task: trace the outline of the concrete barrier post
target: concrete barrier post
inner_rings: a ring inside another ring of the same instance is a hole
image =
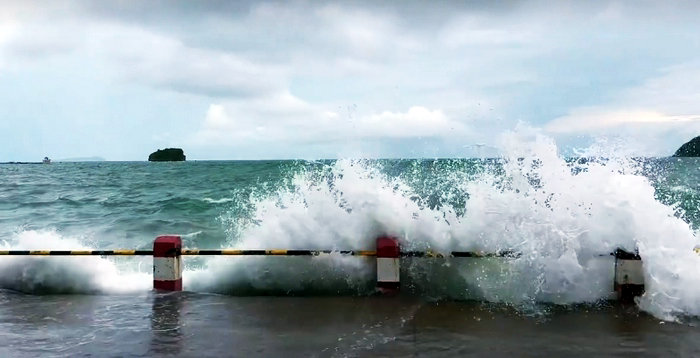
[[[182,241],[180,236],[160,236],[154,241],[153,252],[153,287],[155,290],[170,291],[182,291],[182,270],[181,257]]]
[[[614,288],[620,301],[629,303],[634,301],[634,297],[641,296],[644,292],[644,279],[643,268],[641,258],[638,254],[629,252],[619,249],[614,252],[615,258],[615,269]]]
[[[398,294],[400,287],[400,261],[399,263],[400,249],[397,238],[383,236],[376,239],[377,281],[377,287],[380,292],[384,294]]]

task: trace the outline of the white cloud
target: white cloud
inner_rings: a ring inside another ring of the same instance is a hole
[[[444,25],[439,34],[439,41],[449,48],[456,48],[470,46],[491,47],[516,46],[531,45],[535,43],[537,34],[533,33],[534,28],[517,22],[513,23],[508,22],[504,23],[494,23],[494,19],[490,19],[486,17],[473,14],[460,14],[451,19]]]
[[[152,32],[139,28],[121,25],[99,26],[92,42],[93,48],[115,67],[119,72],[121,77],[136,82],[141,82],[168,90],[217,97],[252,97],[264,95],[280,90],[284,85],[283,71],[279,67],[254,63],[235,53],[189,47],[176,38]]]
[[[267,95],[282,90],[287,84],[285,69],[280,66],[256,63],[235,52],[215,50],[188,46],[175,36],[159,33],[138,25],[95,21],[91,19],[56,21],[48,23],[44,20],[31,22],[0,22],[0,61],[17,68],[27,68],[44,65],[49,58],[56,55],[74,55],[68,61],[93,63],[101,68],[117,82],[142,84],[163,90],[181,92],[213,97],[251,97]]]
[[[6,48],[6,44],[14,35],[19,24],[9,21],[4,22],[0,22],[0,71],[6,66],[7,59]]]
[[[0,49],[15,36],[18,30],[19,26],[19,22],[15,20],[8,18],[0,18]]]
[[[16,62],[26,63],[28,61],[34,63],[47,60],[51,56],[68,54],[78,48],[83,38],[83,34],[80,28],[69,22],[58,24],[54,22],[50,24],[41,21],[36,23],[16,25],[13,28],[10,22],[11,33],[5,35],[4,48],[8,55],[16,59]],[[0,25],[0,46],[3,41],[2,29],[3,25]],[[51,31],[56,28],[61,28],[65,31],[57,32]],[[66,33],[71,34],[66,37]]]
[[[351,140],[358,141],[380,139],[395,139],[446,138],[465,135],[470,132],[465,125],[449,118],[440,110],[433,110],[419,106],[410,107],[406,112],[396,112],[386,111],[374,114],[343,116],[333,111],[309,104],[288,93],[284,93],[263,99],[229,102],[221,104],[211,104],[199,131],[192,136],[191,143],[198,145],[215,145],[234,146],[253,143],[268,143],[309,144]]]
[[[700,123],[700,114],[688,115],[667,115],[656,111],[639,109],[635,110],[617,110],[595,107],[577,109],[567,116],[561,117],[549,122],[545,127],[546,130],[553,133],[594,133],[610,131],[624,127],[643,125],[680,125],[691,124],[694,122]]]
[[[662,75],[648,79],[640,86],[628,90],[623,93],[618,101],[625,104],[640,104],[648,108],[657,108],[662,111],[671,115],[681,115],[696,114],[700,113],[700,61],[693,61],[667,67],[661,70]]]
[[[602,136],[623,138],[630,154],[639,155],[670,155],[685,140],[700,134],[700,62],[692,62],[665,68],[660,76],[648,79],[639,86],[626,89],[615,95],[608,105],[603,105],[573,108],[567,115],[554,119],[545,125],[545,130],[564,139],[582,135],[594,137]]]
[[[545,126],[546,130],[555,133],[612,133],[617,130],[637,127],[644,130],[657,126],[660,131],[667,128],[697,128],[700,122],[700,62],[694,62],[670,67],[664,70],[663,75],[649,79],[639,86],[626,89],[617,95],[610,105],[592,106],[572,109],[568,115],[554,119]]]
[[[419,106],[413,106],[406,112],[395,112],[385,111],[379,114],[374,114],[361,118],[356,128],[357,135],[361,137],[398,138],[440,138],[463,135],[468,132],[466,127],[461,123],[450,119],[440,110],[431,110],[427,108]]]
[[[0,68],[7,66],[14,66],[21,62],[44,60],[52,54],[70,51],[75,45],[72,36],[67,38],[62,35],[61,31],[56,32],[52,30],[66,26],[70,26],[72,19],[54,19],[49,23],[46,15],[59,4],[49,3],[44,6],[25,1],[14,2],[0,1]]]
[[[392,13],[384,11],[380,12],[357,8],[334,5],[327,5],[314,11],[318,17],[321,37],[327,44],[338,44],[345,50],[344,54],[356,58],[379,60],[399,55],[404,52],[421,48],[420,42],[412,37],[409,29],[400,27],[397,19]]]
[[[200,129],[192,138],[193,143],[199,145],[210,145],[214,144],[227,146],[239,145],[243,142],[253,143],[257,142],[284,141],[289,142],[302,141],[306,139],[319,128],[326,127],[319,121],[331,119],[335,114],[328,115],[288,93],[280,93],[271,96],[232,101],[210,105]]]

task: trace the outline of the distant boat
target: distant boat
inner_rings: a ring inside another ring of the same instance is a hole
[[[42,161],[43,164],[51,164],[51,159],[48,157],[44,157],[44,159]]]

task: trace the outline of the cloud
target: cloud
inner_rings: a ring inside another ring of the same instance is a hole
[[[11,37],[13,37],[17,27],[17,24],[9,21],[5,22],[0,22],[0,71],[6,66],[7,59],[6,58],[7,56],[5,48],[7,43]]]
[[[412,37],[409,29],[401,26],[398,19],[392,12],[382,11],[374,11],[353,7],[343,7],[336,5],[326,5],[315,10],[314,12],[318,18],[318,26],[325,30],[320,32],[320,39],[328,45],[333,44],[344,50],[342,55],[356,58],[374,60],[376,61],[399,55],[404,52],[419,49],[423,46],[418,40]]]
[[[700,123],[700,114],[688,115],[668,115],[651,110],[616,110],[597,107],[573,110],[571,114],[556,119],[549,122],[545,127],[546,130],[553,133],[600,133],[607,132],[624,127],[644,125],[663,125],[663,126],[692,124],[693,122]]]
[[[284,93],[264,99],[229,102],[222,104],[211,104],[200,128],[191,139],[192,143],[198,145],[215,145],[233,146],[254,143],[316,144],[320,143],[373,140],[380,139],[443,139],[455,136],[466,136],[470,131],[464,124],[451,119],[440,110],[414,106],[403,112],[386,111],[379,113],[359,115],[353,114],[344,117],[337,113],[308,103],[288,93]]]
[[[179,39],[138,28],[120,25],[105,26],[101,24],[98,28],[100,34],[93,39],[94,48],[104,56],[104,60],[112,63],[119,73],[119,77],[130,81],[143,83],[163,89],[212,97],[244,98],[262,96],[277,91],[284,86],[282,70],[278,67],[254,63],[235,53],[190,47],[182,43]]]
[[[257,157],[256,143],[290,143],[289,147],[357,141],[362,148],[369,141],[403,144],[405,149],[422,140],[437,148],[451,142],[491,144],[496,133],[512,128],[519,119],[546,128],[567,146],[570,136],[644,132],[676,138],[695,127],[698,111],[698,63],[679,64],[700,54],[700,43],[694,40],[700,28],[693,17],[699,6],[690,2],[671,7],[648,3],[643,6],[625,2],[580,3],[518,2],[443,2],[438,7],[419,2],[362,1],[327,3],[300,1],[231,2],[141,1],[98,2],[82,0],[61,0],[47,4],[29,1],[4,2],[0,16],[0,67],[3,77],[22,84],[24,92],[2,103],[1,118],[49,118],[62,128],[88,128],[80,123],[97,123],[111,116],[124,118],[109,133],[126,133],[158,118],[169,118],[173,142],[187,139],[196,145],[228,147],[248,142],[250,150],[241,156]],[[37,102],[53,103],[57,87],[63,93],[60,107],[44,116]],[[143,137],[156,142],[164,138],[150,132]],[[83,105],[91,110],[65,110]]]
[[[99,60],[97,64],[119,82],[138,83],[165,90],[226,99],[267,96],[286,90],[292,78],[308,74],[328,76],[380,76],[389,58],[397,59],[401,51],[418,45],[397,24],[395,19],[385,13],[374,13],[358,7],[333,5],[310,5],[304,2],[252,4],[246,11],[231,17],[217,17],[215,9],[194,6],[193,21],[187,23],[177,15],[192,7],[186,3],[178,3],[163,14],[173,16],[162,20],[155,13],[152,17],[138,16],[127,21],[126,15],[144,7],[140,3],[127,1],[120,6],[101,6],[78,1],[64,4],[73,15],[68,18],[46,24],[53,10],[42,10],[35,20],[21,22],[19,30],[6,24],[0,27],[0,46],[4,47],[5,58],[17,66],[28,66],[27,57],[39,64],[53,54],[66,54],[76,50],[75,57],[92,61]],[[203,25],[211,33],[211,26],[221,27],[221,33],[199,35]],[[186,28],[194,33],[183,33],[172,28]],[[223,7],[232,11],[239,7]],[[102,16],[112,19],[106,22]]]
[[[193,143],[201,145],[238,145],[242,142],[273,142],[282,140],[287,142],[302,141],[313,131],[319,127],[326,127],[319,120],[330,120],[336,115],[332,113],[326,115],[311,105],[288,93],[279,93],[271,96],[247,99],[242,101],[229,101],[222,104],[214,104],[210,105],[200,129],[192,138]]]
[[[522,24],[517,22],[509,23],[494,23],[493,19],[475,14],[471,13],[463,13],[451,18],[440,30],[438,40],[448,48],[457,48],[469,46],[490,47],[494,48],[507,46],[508,47],[521,47],[525,45],[534,45],[537,39],[536,34],[532,33],[533,28],[530,26],[522,26]]]
[[[664,155],[671,152],[687,139],[700,134],[700,76],[700,62],[690,62],[665,68],[659,76],[648,79],[638,86],[625,89],[616,94],[607,105],[580,107],[571,109],[568,114],[557,118],[547,123],[544,128],[549,132],[564,138],[575,135],[624,137],[636,147],[638,155]]]
[[[164,90],[210,97],[244,98],[262,96],[282,90],[286,85],[286,76],[281,66],[256,63],[235,52],[199,48],[186,45],[182,40],[169,34],[163,34],[141,27],[128,24],[100,22],[85,18],[79,25],[74,21],[61,21],[48,24],[43,21],[15,24],[11,22],[0,25],[0,61],[15,68],[28,68],[45,64],[50,57],[64,55],[68,61],[93,63],[118,82],[140,84]]]
[[[79,28],[69,23],[58,25],[54,23],[50,25],[42,22],[34,24],[25,24],[14,26],[10,25],[10,31],[4,37],[2,34],[4,26],[0,25],[0,44],[3,36],[5,39],[3,46],[7,56],[23,62],[29,61],[34,62],[44,61],[51,57],[61,55],[68,54],[78,48],[82,39],[82,35]],[[68,31],[77,34],[73,36],[66,36],[62,33],[52,31],[56,26],[63,27]]]
[[[604,105],[574,108],[566,115],[550,121],[544,128],[554,133],[597,133],[613,131],[622,127],[632,127],[640,125],[644,128],[656,125],[660,127],[681,126],[685,127],[697,125],[700,121],[700,69],[700,62],[692,62],[665,68],[662,75],[647,80],[638,86],[625,89],[619,93],[611,100],[609,105]]]
[[[431,110],[427,108],[419,106],[413,106],[406,112],[395,112],[385,111],[379,114],[374,114],[361,118],[357,127],[357,135],[361,137],[402,138],[436,138],[463,135],[469,131],[464,124],[450,119],[440,110]]]
[[[0,60],[0,68],[14,66],[20,63],[44,61],[54,55],[68,52],[76,47],[75,36],[65,37],[61,31],[55,32],[55,28],[72,27],[72,19],[54,19],[50,24],[47,20],[47,12],[59,5],[54,3],[47,4],[43,6],[29,2],[0,2]]]

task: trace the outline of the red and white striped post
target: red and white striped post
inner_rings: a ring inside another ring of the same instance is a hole
[[[634,298],[644,294],[645,288],[643,265],[641,258],[639,254],[625,251],[621,249],[617,249],[614,253],[615,257],[615,273],[614,288],[618,295],[618,299],[624,303],[634,303]]]
[[[182,291],[182,274],[181,255],[182,241],[180,236],[158,236],[154,242],[153,251],[153,287],[155,290],[170,291]]]
[[[377,281],[377,289],[384,294],[398,294],[400,286],[400,262],[399,264],[400,249],[398,239],[393,237],[383,236],[376,239]]]

